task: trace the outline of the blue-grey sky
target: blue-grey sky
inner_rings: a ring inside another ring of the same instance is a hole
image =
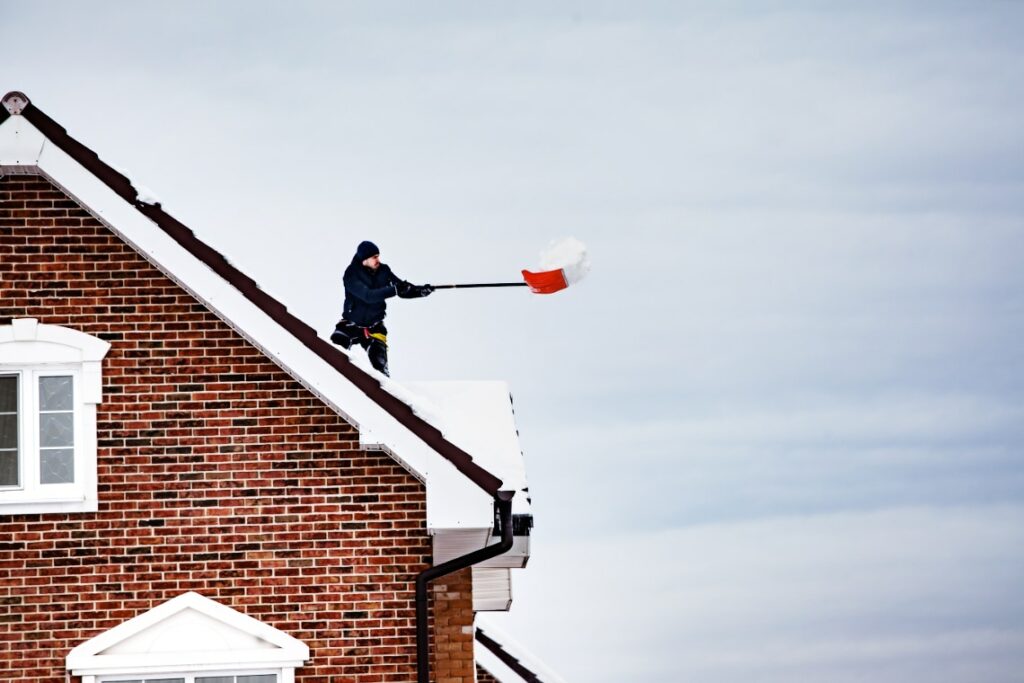
[[[339,313],[341,271],[359,240],[374,239],[396,272],[415,282],[513,279],[553,239],[572,235],[589,245],[594,270],[586,281],[551,298],[516,291],[448,292],[391,306],[392,370],[397,379],[507,379],[512,386],[538,521],[530,567],[517,575],[513,612],[490,617],[571,682],[876,681],[1011,682],[1024,670],[1024,150],[1024,5],[1006,2],[701,2],[359,2],[0,2],[0,90],[19,89],[102,156],[157,192],[165,208],[226,254],[306,321],[327,332]]]

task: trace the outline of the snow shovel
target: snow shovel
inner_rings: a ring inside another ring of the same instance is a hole
[[[548,271],[533,272],[521,270],[525,282],[485,283],[433,285],[434,289],[478,288],[493,287],[505,287],[528,286],[534,294],[550,294],[566,288],[568,284],[562,269]]]

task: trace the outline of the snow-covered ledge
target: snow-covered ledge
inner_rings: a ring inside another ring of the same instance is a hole
[[[189,592],[172,599],[75,647],[66,657],[66,667],[70,674],[82,677],[82,683],[99,683],[129,677],[144,679],[155,675],[164,678],[192,680],[196,674],[232,676],[274,674],[280,683],[294,683],[295,670],[309,660],[309,648],[304,643],[281,631],[195,592]]]

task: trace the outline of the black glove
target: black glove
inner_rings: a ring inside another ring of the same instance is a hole
[[[425,297],[429,295],[435,291],[433,286],[429,284],[425,284],[418,287],[418,293],[420,297]]]

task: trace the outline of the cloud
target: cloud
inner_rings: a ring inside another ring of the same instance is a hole
[[[531,563],[543,566],[544,582],[534,581],[528,571],[516,575],[517,609],[506,616],[493,616],[540,657],[553,650],[574,653],[560,671],[569,680],[721,681],[848,680],[903,681],[907,680],[976,681],[980,672],[990,673],[983,680],[1011,680],[1023,662],[1024,629],[1018,586],[1024,563],[1024,506],[1006,505],[951,509],[911,508],[710,525],[648,533],[608,534],[603,543],[549,543],[538,528]],[[540,607],[561,617],[539,624],[530,619],[530,610]],[[614,622],[600,617],[618,614]]]
[[[1020,457],[1024,404],[988,395],[899,394],[871,396],[823,396],[796,400],[783,395],[775,406],[747,405],[733,409],[673,404],[678,412],[646,418],[628,412],[610,415],[599,431],[585,421],[553,420],[537,433],[524,432],[523,440],[537,515],[567,532],[661,528],[729,520],[915,505],[955,506],[996,501],[1018,501],[1024,482],[1024,464]],[[588,510],[586,515],[564,519],[545,511],[563,508]],[[604,501],[599,507],[589,504],[596,497]]]
[[[931,3],[927,12],[903,5],[751,7],[667,2],[365,5],[181,3],[172,8],[120,3],[17,3],[0,1],[6,75],[81,141],[148,180],[172,211],[317,329],[328,331],[340,312],[340,272],[359,240],[372,237],[401,276],[431,283],[514,279],[552,237],[574,234],[590,248],[594,271],[581,285],[546,299],[521,292],[459,291],[393,305],[388,322],[396,377],[510,380],[537,514],[536,556],[516,580],[515,632],[573,681],[879,680],[1001,681],[1020,671],[1020,504],[1024,487],[1020,409],[1024,406],[1024,237],[1021,6]]]

